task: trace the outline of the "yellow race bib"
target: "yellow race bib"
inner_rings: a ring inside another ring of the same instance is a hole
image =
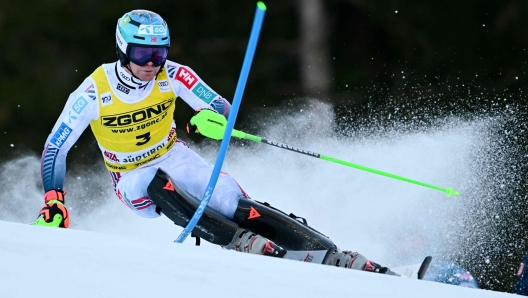
[[[90,76],[95,82],[99,98],[99,107],[100,111],[99,118],[90,122],[91,128],[103,153],[106,167],[112,172],[121,172],[131,170],[158,158],[166,153],[174,144],[176,140],[176,131],[172,124],[176,98],[167,79],[165,72],[161,72],[154,82],[154,86],[151,92],[144,100],[132,104],[120,101],[111,88],[102,65]]]

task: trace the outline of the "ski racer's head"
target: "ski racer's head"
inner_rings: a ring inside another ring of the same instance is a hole
[[[129,70],[131,74],[144,81],[150,81],[158,74],[166,61],[169,52],[170,44],[170,38],[168,26],[161,16],[153,12],[146,10],[134,10],[125,14],[117,21],[116,34],[116,47],[117,55],[122,66]]]

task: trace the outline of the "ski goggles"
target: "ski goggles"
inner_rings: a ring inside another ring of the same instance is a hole
[[[169,51],[169,47],[156,47],[140,45],[135,45],[129,44],[127,48],[127,58],[134,63],[140,66],[145,66],[148,62],[152,62],[155,67],[162,65],[166,61]]]

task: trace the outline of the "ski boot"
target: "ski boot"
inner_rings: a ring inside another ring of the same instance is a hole
[[[238,229],[238,230],[232,241],[226,246],[224,248],[242,252],[282,258],[286,255],[287,251],[273,242],[257,234],[245,229]]]
[[[323,264],[333,266],[359,270],[384,274],[394,275],[398,275],[389,269],[369,260],[365,257],[357,252],[347,251],[342,251],[336,247],[329,249],[323,261]]]

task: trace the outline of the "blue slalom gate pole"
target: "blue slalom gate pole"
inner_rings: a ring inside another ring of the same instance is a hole
[[[215,163],[210,180],[200,203],[195,213],[185,228],[174,242],[183,243],[184,241],[192,231],[203,214],[210,200],[219,176],[222,166],[229,144],[232,132],[239,108],[256,48],[262,25],[266,8],[265,3],[258,1],[257,7],[251,32],[241,72],[235,93],[231,110],[221,144],[218,156]]]

